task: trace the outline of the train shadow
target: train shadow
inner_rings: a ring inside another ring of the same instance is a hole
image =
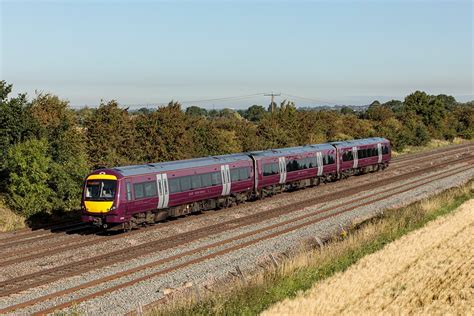
[[[27,227],[32,231],[45,230],[54,233],[76,234],[85,235],[98,232],[98,229],[90,225],[87,225],[81,221],[81,214],[80,210],[75,210],[66,212],[64,211],[42,212],[37,213],[27,218],[26,223]]]

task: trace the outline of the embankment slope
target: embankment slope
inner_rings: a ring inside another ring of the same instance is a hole
[[[283,301],[271,307],[263,315],[364,314],[470,314],[474,314],[474,198],[462,204],[455,212],[430,223],[421,229],[413,232],[388,245],[380,251],[365,257],[346,271],[317,284],[310,290],[297,296],[296,298]]]

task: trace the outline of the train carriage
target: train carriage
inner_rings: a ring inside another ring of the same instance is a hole
[[[336,152],[333,146],[326,144],[319,144],[317,145],[312,145],[255,152],[250,152],[249,155],[254,159],[256,172],[255,186],[255,190],[258,196],[266,196],[278,193],[288,188],[299,188],[319,184],[320,180],[325,180],[335,176],[337,172],[336,159]]]
[[[127,223],[132,227],[142,223],[152,223],[170,216],[178,216],[187,214],[192,212],[228,206],[233,203],[244,201],[249,198],[254,186],[253,160],[247,155],[242,154],[227,155],[151,164],[121,167],[97,170],[86,178],[83,196],[83,222],[93,222],[98,225],[106,228],[108,224],[121,223]]]
[[[390,142],[387,139],[375,137],[364,139],[335,142],[329,143],[334,146],[337,150],[338,172],[341,176],[345,177],[350,175],[364,173],[386,168],[391,158]]]

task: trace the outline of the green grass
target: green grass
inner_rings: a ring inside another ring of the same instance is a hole
[[[344,271],[363,257],[381,249],[387,244],[439,217],[448,214],[457,208],[464,202],[474,197],[474,182],[472,181],[466,186],[445,191],[427,200],[418,202],[403,208],[387,211],[383,215],[352,228],[344,238],[340,236],[335,237],[333,242],[319,250],[306,251],[282,264],[279,269],[269,271],[252,277],[245,286],[236,281],[228,289],[219,289],[219,294],[209,294],[201,302],[197,302],[192,299],[177,301],[160,307],[151,312],[152,315],[188,315],[192,314],[207,315],[211,314],[234,315],[255,315],[266,309],[275,303],[287,298],[293,298],[298,292],[308,290],[317,282],[327,278],[340,271]]]

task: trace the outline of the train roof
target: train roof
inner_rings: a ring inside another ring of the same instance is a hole
[[[249,154],[258,158],[263,157],[273,157],[285,155],[299,154],[318,151],[329,150],[334,149],[334,147],[328,144],[312,144],[314,145],[309,145],[294,147],[276,149],[259,151],[249,152]]]
[[[369,145],[379,143],[388,142],[388,140],[384,138],[378,137],[371,137],[373,138],[358,139],[354,140],[342,141],[334,142],[330,142],[330,144],[335,146],[342,147],[349,147],[356,146]]]
[[[141,165],[134,165],[111,168],[113,170],[117,172],[123,176],[129,176],[153,173],[157,173],[182,169],[199,167],[218,164],[231,163],[244,160],[251,160],[250,156],[243,154],[229,154],[231,155],[212,156],[201,158],[183,160],[167,162],[145,164]]]

